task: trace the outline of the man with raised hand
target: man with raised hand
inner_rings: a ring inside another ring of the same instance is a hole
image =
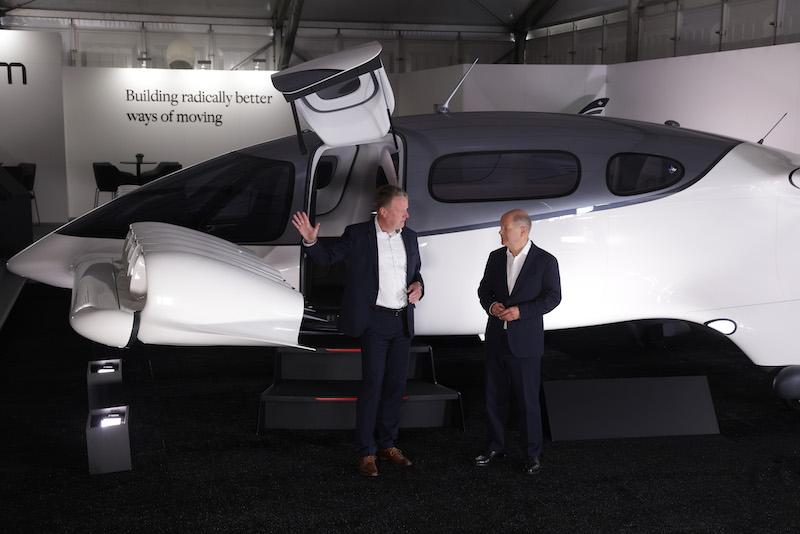
[[[406,387],[410,346],[414,331],[414,306],[422,298],[424,290],[420,269],[421,265],[416,232],[404,226],[408,216],[408,196],[401,188],[387,184],[378,189],[376,195],[376,216],[369,221],[348,226],[341,237],[330,245],[317,241],[320,224],[312,226],[306,212],[296,212],[291,221],[302,237],[305,251],[314,262],[323,265],[345,261],[346,277],[338,328],[346,335],[359,338],[362,358],[362,382],[357,404],[355,443],[359,457],[358,470],[361,475],[372,477],[379,475],[375,459],[380,458],[400,466],[409,467],[412,463],[395,444],[398,437],[402,400]]]

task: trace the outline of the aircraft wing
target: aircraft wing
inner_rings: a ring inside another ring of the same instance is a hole
[[[94,341],[111,346],[124,347],[136,340],[150,344],[177,345],[233,345],[296,346],[303,313],[303,295],[290,286],[278,271],[266,264],[255,254],[234,244],[204,233],[164,223],[141,222],[132,224],[118,261],[89,259],[77,265],[74,272],[70,323],[78,333]]]

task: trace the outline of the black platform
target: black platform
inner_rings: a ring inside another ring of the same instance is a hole
[[[552,441],[687,435],[718,434],[719,428],[706,376],[678,376],[674,377],[652,377],[545,381],[543,386],[547,403],[547,411]]]
[[[296,349],[281,349],[276,354],[273,384],[262,393],[259,410],[258,433],[262,434],[266,429],[351,429],[355,427],[356,403],[361,377],[361,354],[359,349],[320,349],[313,352]],[[432,350],[428,345],[411,348],[408,379],[401,421],[401,428],[425,428],[447,426],[457,426],[463,430],[464,421],[461,394],[436,382]]]

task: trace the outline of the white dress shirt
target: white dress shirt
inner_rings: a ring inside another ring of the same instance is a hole
[[[513,290],[515,284],[526,258],[531,248],[532,242],[529,240],[523,249],[515,256],[511,252],[507,247],[506,251],[507,261],[507,281],[509,296]]]
[[[377,236],[378,260],[379,287],[376,305],[387,308],[397,309],[407,307],[408,299],[406,291],[407,259],[405,247],[401,235],[402,230],[395,231],[388,233],[382,230],[376,217],[374,221]]]
[[[506,252],[506,262],[507,282],[509,296],[513,290],[514,286],[530,250],[532,243],[530,239],[525,246],[515,257],[507,247]],[[508,323],[504,321],[503,326],[504,330],[508,328]],[[489,308],[491,314],[491,309],[494,304],[493,302]]]

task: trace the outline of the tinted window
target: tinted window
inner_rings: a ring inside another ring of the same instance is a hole
[[[197,230],[239,243],[261,243],[275,240],[282,234],[288,221],[292,203],[295,173],[292,163],[264,158],[242,153],[232,153],[192,167],[133,191],[81,218],[59,231],[63,234],[87,237],[125,238],[130,223],[144,221],[164,222]]]
[[[355,92],[360,88],[361,84],[359,78],[356,78],[335,84],[317,91],[317,95],[324,100],[329,100],[339,98]]]
[[[327,187],[331,182],[335,173],[338,162],[338,158],[334,156],[322,156],[318,162],[315,172],[314,183],[317,190]]]
[[[388,185],[388,179],[383,168],[379,166],[376,173],[376,189],[384,185]]]
[[[639,194],[658,190],[677,183],[684,176],[684,167],[677,161],[670,158],[654,155],[630,153],[623,153],[612,156],[607,167],[607,182],[610,192],[620,196]]]
[[[445,156],[435,161],[430,172],[429,187],[433,197],[442,202],[473,202],[557,197],[570,194],[577,188],[580,172],[579,162],[575,156],[566,152],[552,151],[463,153]]]

